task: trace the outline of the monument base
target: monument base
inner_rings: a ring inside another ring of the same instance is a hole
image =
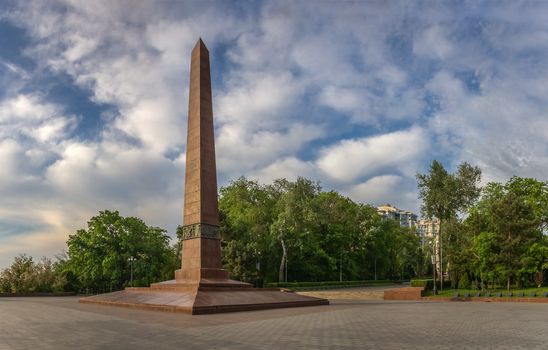
[[[210,280],[202,279],[199,283],[183,282],[174,280],[153,284],[149,287],[129,287],[122,291],[102,294],[81,298],[78,302],[160,311],[181,312],[193,314],[206,314],[294,307],[329,305],[329,300],[300,295],[293,292],[274,288],[254,288],[249,284],[232,280]]]

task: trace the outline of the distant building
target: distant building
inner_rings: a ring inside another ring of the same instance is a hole
[[[417,222],[417,232],[423,244],[431,241],[435,237],[437,241],[439,235],[439,231],[440,227],[438,219],[435,218],[431,220],[429,219],[422,219]]]
[[[417,220],[417,215],[409,211],[402,210],[395,207],[389,204],[385,204],[377,207],[377,212],[382,216],[387,219],[395,220],[395,221],[399,222],[400,226],[405,227],[411,228],[416,226]]]
[[[436,269],[439,276],[441,269],[439,258],[440,256],[440,250],[439,237],[440,227],[439,220],[435,218],[432,219],[423,219],[418,222],[416,227],[417,229],[417,233],[421,240],[422,246],[428,246],[428,250],[432,256],[433,251],[439,259],[436,259]]]

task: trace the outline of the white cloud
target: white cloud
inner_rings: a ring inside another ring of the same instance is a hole
[[[367,181],[350,186],[342,190],[344,194],[357,201],[370,203],[376,206],[389,203],[401,209],[408,210],[418,213],[416,184],[411,180],[398,175],[380,175],[371,178]]]
[[[0,124],[2,127],[0,130],[0,139],[22,135],[29,137],[40,143],[55,142],[60,140],[65,137],[72,131],[76,124],[76,118],[73,116],[64,116],[60,107],[54,104],[43,101],[38,95],[28,94],[21,94],[12,98],[8,98],[0,103]]]
[[[249,177],[256,179],[263,183],[271,183],[274,179],[284,178],[294,182],[299,176],[317,180],[318,168],[313,162],[306,162],[294,157],[288,157],[274,162],[263,168],[258,171],[250,173]]]
[[[369,176],[381,170],[389,168],[396,168],[410,176],[412,176],[420,160],[429,144],[428,136],[423,129],[416,127],[410,129],[377,136],[342,141],[336,145],[325,148],[317,162],[320,169],[331,177],[340,181],[351,181]]]
[[[259,131],[251,132],[247,129],[239,125],[224,125],[217,136],[216,146],[217,150],[218,166],[226,173],[238,177],[254,169],[258,169],[275,161],[281,157],[296,153],[306,144],[321,137],[325,134],[324,128],[320,125],[305,125],[297,123],[291,126],[287,130],[281,131]]]
[[[259,72],[247,72],[232,81],[227,92],[217,96],[217,106],[216,111],[220,122],[244,124],[248,129],[260,129],[266,127],[273,128],[279,128],[291,115],[287,114],[294,105],[299,96],[299,84],[295,78],[288,73],[270,74]]]
[[[413,45],[413,52],[418,55],[443,60],[452,54],[454,50],[453,46],[447,38],[443,28],[439,25],[435,25],[428,28],[421,33]]]

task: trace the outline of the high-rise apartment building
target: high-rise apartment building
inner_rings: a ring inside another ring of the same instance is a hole
[[[402,210],[395,207],[389,204],[385,204],[377,207],[377,212],[382,216],[387,219],[391,219],[399,222],[400,226],[405,227],[415,227],[417,222],[417,215],[409,211]]]

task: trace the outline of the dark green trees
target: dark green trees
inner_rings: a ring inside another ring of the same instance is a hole
[[[324,192],[318,184],[304,178],[299,178],[294,182],[280,179],[267,186],[241,178],[221,189],[220,206],[224,262],[234,278],[250,281],[261,280],[272,282],[285,280],[294,281],[309,281],[374,279],[376,269],[378,278],[399,278],[412,276],[417,265],[419,250],[418,238],[395,223],[383,220],[371,206],[358,204],[335,192]]]
[[[443,275],[446,270],[447,262],[450,266],[454,265],[453,258],[456,257],[450,253],[456,249],[448,248],[444,257],[444,247],[446,244],[455,245],[455,240],[459,239],[457,230],[459,219],[458,215],[465,213],[466,210],[475,203],[480,194],[481,190],[479,183],[481,176],[481,171],[478,167],[474,167],[467,163],[460,164],[456,173],[452,174],[448,173],[440,162],[434,160],[431,165],[428,173],[424,174],[417,174],[419,192],[419,196],[422,201],[421,209],[423,216],[430,219],[437,218],[440,223],[440,235],[439,239],[440,249],[440,254],[439,259],[442,271],[441,278],[443,287]],[[458,277],[454,274],[450,274],[454,285]]]
[[[474,262],[468,272],[474,275],[482,282],[488,282],[492,284],[505,284],[509,290],[511,284],[521,285],[533,282],[537,285],[541,285],[548,265],[548,248],[546,234],[546,214],[548,199],[548,183],[535,180],[514,177],[505,184],[495,183],[490,183],[484,188],[482,198],[478,204],[472,209],[464,224],[469,238],[468,245],[462,245],[462,250],[469,250]]]
[[[163,229],[148,226],[140,219],[133,217],[121,217],[117,211],[113,212],[106,210],[91,218],[87,229],[80,229],[75,234],[70,236],[67,242],[68,248],[68,260],[64,270],[76,276],[81,290],[92,292],[101,292],[117,290],[129,284],[130,278],[131,262],[133,265],[133,286],[142,286],[161,280],[173,278],[176,258],[175,253],[169,246],[169,238]],[[130,262],[129,257],[134,257],[136,261]]]
[[[49,258],[42,258],[39,262],[35,262],[32,258],[23,254],[16,257],[10,267],[3,270],[0,274],[0,292],[12,293],[55,292],[62,292],[66,282],[63,275],[58,271],[58,263],[53,263]]]

